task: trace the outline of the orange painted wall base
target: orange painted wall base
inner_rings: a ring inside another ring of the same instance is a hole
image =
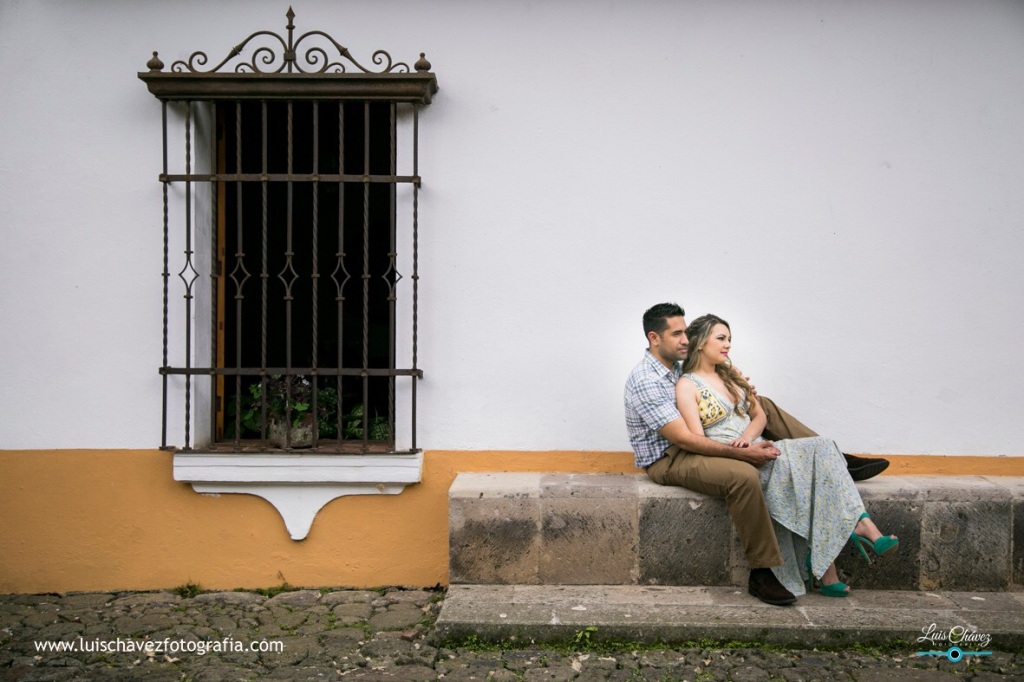
[[[320,511],[306,540],[292,542],[277,511],[266,501],[250,495],[201,495],[172,478],[172,453],[151,450],[66,450],[58,451],[0,451],[0,593],[167,589],[193,581],[206,589],[258,588],[278,585],[370,587],[388,585],[429,586],[448,583],[448,524],[447,491],[459,471],[525,471],[635,473],[630,452],[590,452],[426,451],[422,481],[396,496],[352,496],[334,500]],[[910,455],[889,457],[892,463],[885,475],[1024,475],[1024,457],[945,457]]]

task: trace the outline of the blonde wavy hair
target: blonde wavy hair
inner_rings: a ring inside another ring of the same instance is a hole
[[[684,373],[693,371],[697,367],[699,360],[699,351],[710,336],[712,331],[717,324],[721,324],[731,331],[730,325],[723,319],[715,315],[709,314],[697,318],[691,322],[685,331],[689,342],[689,349],[683,368]],[[757,400],[753,388],[739,372],[729,363],[715,365],[715,371],[723,381],[739,414],[747,414],[751,405]]]

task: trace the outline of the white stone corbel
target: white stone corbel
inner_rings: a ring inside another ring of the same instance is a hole
[[[174,480],[190,483],[196,492],[206,494],[251,494],[267,500],[281,515],[292,540],[302,540],[307,536],[316,515],[331,500],[348,495],[375,494],[399,494],[407,484],[420,482],[422,474],[422,453],[403,455],[376,455],[224,454],[193,452],[175,453],[173,462]]]

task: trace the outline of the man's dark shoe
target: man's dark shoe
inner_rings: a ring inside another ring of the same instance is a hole
[[[844,454],[850,476],[855,481],[863,481],[871,478],[881,473],[889,466],[889,461],[881,458],[867,458]]]
[[[765,568],[751,570],[748,585],[749,594],[770,605],[789,605],[796,602],[796,597],[781,584],[770,569]]]

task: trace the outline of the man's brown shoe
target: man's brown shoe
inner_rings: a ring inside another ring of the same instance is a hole
[[[769,605],[789,605],[796,602],[796,597],[781,584],[769,568],[751,569],[748,584],[748,593]]]
[[[889,465],[889,461],[881,458],[867,458],[850,455],[844,453],[844,455],[851,478],[855,481],[861,481],[869,479],[883,472]]]

